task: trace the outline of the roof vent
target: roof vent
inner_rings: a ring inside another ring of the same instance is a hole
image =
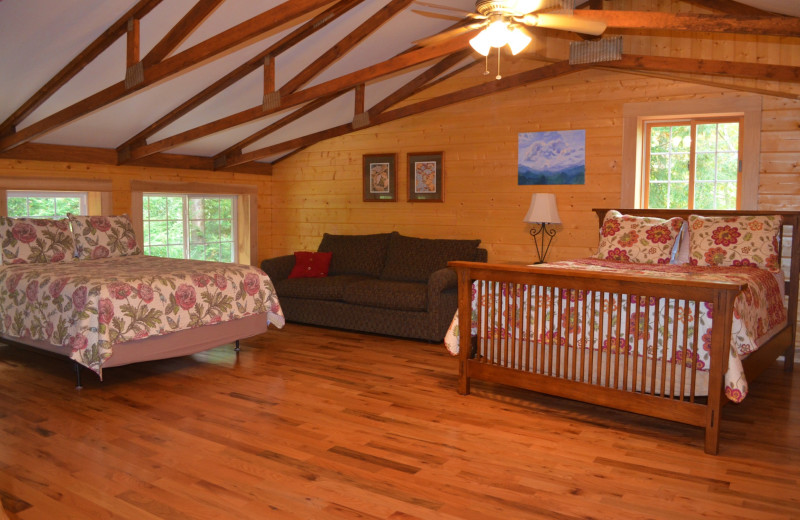
[[[578,64],[588,64],[619,60],[622,60],[622,36],[613,36],[604,38],[597,40],[590,40],[570,43],[570,50],[569,63],[573,65]]]

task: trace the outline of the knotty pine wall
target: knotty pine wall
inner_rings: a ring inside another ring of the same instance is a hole
[[[592,207],[615,207],[621,203],[622,114],[625,103],[752,96],[749,92],[674,80],[600,70],[591,70],[436,110],[327,141],[309,148],[273,166],[272,206],[272,255],[316,248],[323,233],[370,233],[392,231],[429,238],[479,238],[489,252],[489,261],[531,261],[534,254],[528,225],[522,222],[533,192],[555,192],[562,222],[548,258],[555,260],[588,256],[598,244],[596,219]],[[800,209],[800,100],[762,95],[761,171],[759,177],[759,209]],[[517,135],[521,132],[585,129],[586,133],[586,184],[578,186],[517,186]],[[407,202],[407,152],[444,152],[444,203]],[[398,202],[362,202],[362,155],[389,152],[398,153]],[[478,68],[464,74],[481,75]]]

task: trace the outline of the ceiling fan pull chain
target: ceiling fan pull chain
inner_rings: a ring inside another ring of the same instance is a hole
[[[489,69],[488,68],[488,53],[485,57],[485,70],[483,74],[484,75],[489,75],[490,73]]]
[[[502,77],[500,74],[500,48],[498,48],[497,51],[497,73],[496,80],[500,80]]]

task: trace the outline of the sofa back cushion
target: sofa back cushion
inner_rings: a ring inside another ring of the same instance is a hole
[[[383,269],[388,249],[390,234],[388,233],[365,235],[334,235],[325,233],[318,248],[318,252],[328,252],[332,253],[329,270],[330,276],[350,274],[379,277]]]
[[[475,261],[480,240],[434,239],[427,239],[404,236],[394,231],[391,236],[386,262],[380,277],[384,280],[411,282],[427,282],[430,275],[437,270],[447,267],[448,261],[460,260],[467,261]]]

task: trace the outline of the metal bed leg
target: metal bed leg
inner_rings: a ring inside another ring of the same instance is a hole
[[[234,350],[238,353],[240,350],[240,341],[237,339],[235,342],[235,346]]]
[[[73,361],[76,377],[76,390],[78,390],[82,389],[81,378],[81,366],[78,362]]]

